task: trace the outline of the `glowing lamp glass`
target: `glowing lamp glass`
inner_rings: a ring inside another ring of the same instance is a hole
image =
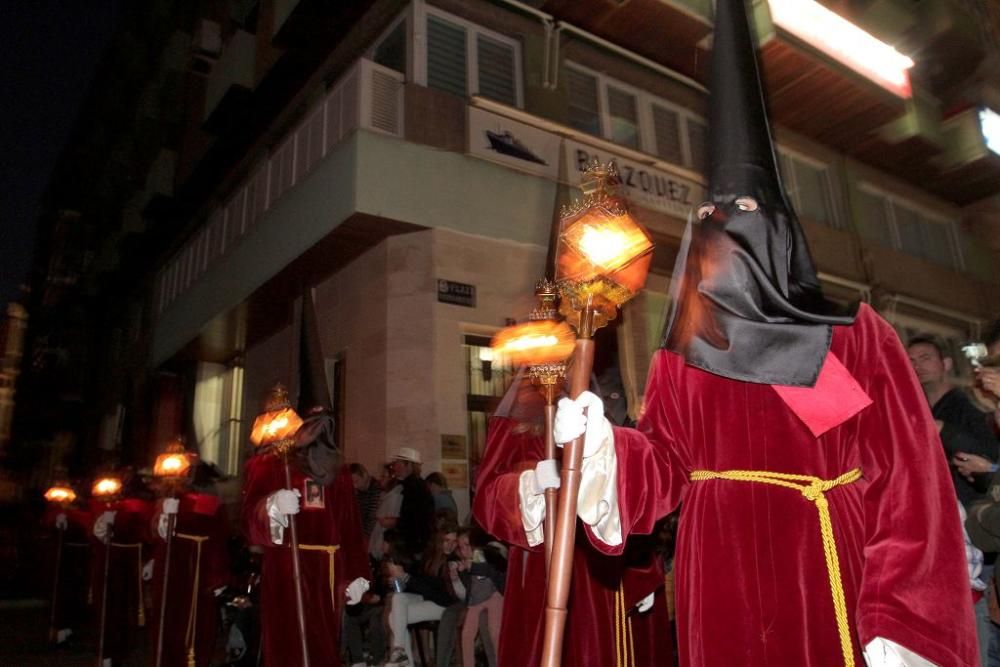
[[[104,477],[95,482],[92,488],[92,494],[96,497],[108,497],[116,495],[121,491],[122,484],[119,479],[111,477]]]
[[[190,457],[185,453],[172,452],[159,455],[156,460],[153,471],[154,476],[159,477],[181,477],[187,475],[191,468],[191,464]]]
[[[570,281],[580,284],[606,279],[622,288],[628,294],[620,294],[615,290],[602,295],[619,305],[640,290],[644,283],[651,259],[653,244],[649,236],[632,218],[628,213],[616,213],[599,204],[588,209],[574,219],[565,220],[564,230],[560,236],[560,248],[556,278],[557,282]]]
[[[501,354],[515,365],[534,365],[561,362],[567,359],[573,352],[576,337],[571,328],[566,323],[549,320],[539,320],[507,327],[494,336],[491,346],[496,354]]]
[[[48,501],[57,504],[72,504],[76,499],[76,494],[73,489],[67,486],[56,485],[48,489],[43,497]]]
[[[304,422],[291,406],[277,410],[269,411],[258,416],[254,423],[250,438],[255,446],[263,446],[293,438]]]

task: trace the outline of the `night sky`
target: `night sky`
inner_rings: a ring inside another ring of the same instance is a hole
[[[118,0],[0,0],[0,145],[3,149],[0,164],[0,307],[18,296],[20,284],[25,281],[30,263],[40,199],[60,153],[70,133],[82,100],[120,15]]]

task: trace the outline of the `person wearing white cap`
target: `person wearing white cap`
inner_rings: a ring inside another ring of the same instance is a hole
[[[409,555],[415,557],[423,551],[432,533],[435,507],[433,497],[426,483],[422,478],[420,468],[422,461],[419,450],[408,447],[400,447],[393,458],[392,469],[394,476],[400,481],[402,489],[402,502],[397,529],[403,535]]]

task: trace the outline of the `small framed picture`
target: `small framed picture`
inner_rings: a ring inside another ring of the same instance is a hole
[[[323,486],[314,480],[306,479],[304,483],[303,504],[304,509],[321,509],[325,507],[325,490]]]

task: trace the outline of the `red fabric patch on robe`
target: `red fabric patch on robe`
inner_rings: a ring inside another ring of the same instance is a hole
[[[215,514],[220,505],[220,499],[216,496],[208,494],[195,494],[190,494],[193,504],[193,511],[196,513],[210,516]]]
[[[873,401],[831,350],[827,355],[814,387],[795,387],[779,385],[771,385],[785,403],[817,438],[830,429],[846,421],[871,404]]]

